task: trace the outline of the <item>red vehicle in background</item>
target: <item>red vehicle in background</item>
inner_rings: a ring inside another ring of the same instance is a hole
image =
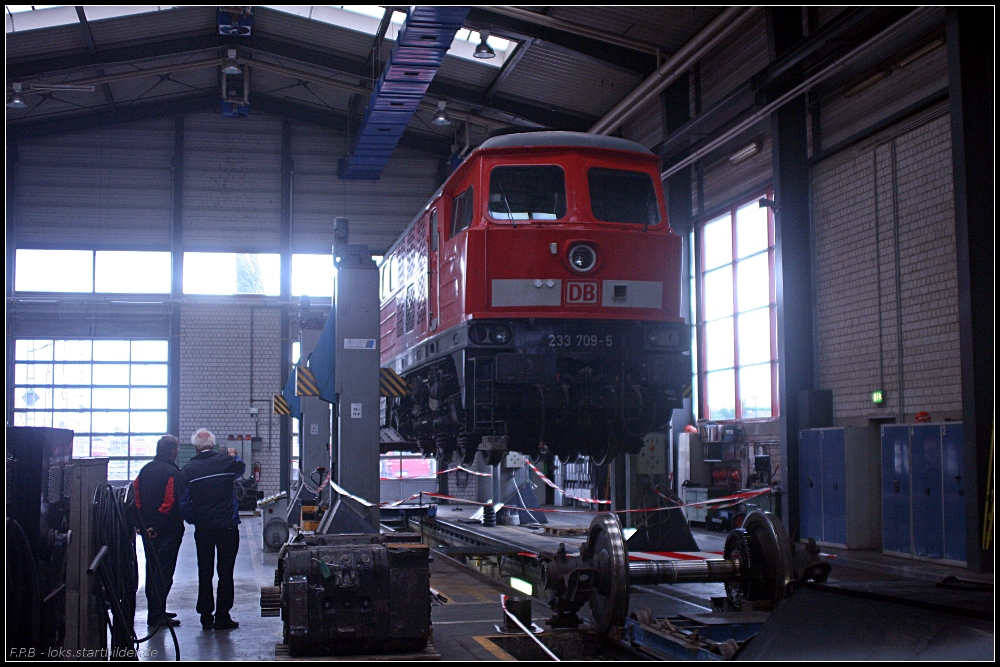
[[[565,461],[586,454],[600,464],[619,453],[637,451],[645,434],[669,420],[672,409],[680,407],[691,376],[689,328],[681,312],[681,240],[667,225],[658,157],[640,145],[624,139],[572,132],[534,132],[491,137],[458,167],[391,248],[381,263],[381,366],[391,368],[408,380],[412,395],[387,399],[387,423],[408,441],[448,462],[456,452],[471,464],[484,436],[506,436],[506,447],[533,456],[552,454]],[[495,464],[500,454],[491,441],[486,456]]]

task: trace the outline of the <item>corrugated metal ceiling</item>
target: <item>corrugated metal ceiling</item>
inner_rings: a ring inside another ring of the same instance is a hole
[[[513,71],[497,89],[497,93],[505,93],[525,99],[541,102],[554,107],[576,111],[595,116],[602,115],[636,86],[641,81],[640,77],[616,67],[588,58],[582,58],[564,48],[541,42],[535,42],[526,51]]]
[[[247,62],[268,63],[304,73],[301,81],[293,74],[253,69],[250,103],[253,114],[255,96],[267,96],[346,117],[351,97],[359,94],[365,99],[355,113],[364,113],[370,88],[395,43],[387,37],[380,46],[381,61],[373,66],[369,58],[375,35],[267,7],[254,7],[253,35],[247,39],[218,36],[214,6],[187,6],[88,22],[98,51],[135,45],[142,61],[94,65],[81,24],[76,23],[7,34],[7,69],[44,63],[55,56],[65,57],[52,73],[22,77],[21,82],[58,83],[126,72],[136,68],[161,68],[195,59],[221,58],[232,44]],[[452,55],[446,56],[427,102],[433,106],[441,95],[457,118],[454,127],[431,126],[424,109],[416,115],[408,128],[420,135],[450,140],[460,126],[463,112],[474,111],[495,121],[480,121],[496,129],[506,122],[557,127],[558,119],[588,123],[602,116],[642,81],[644,75],[600,59],[602,54],[584,52],[533,37],[519,47],[507,69]],[[722,10],[716,7],[559,6],[546,8],[549,16],[609,34],[659,45],[669,55]],[[163,74],[146,74],[108,84],[117,109],[126,109],[155,100],[177,101],[218,90],[218,73],[214,64],[202,69]],[[35,108],[7,110],[8,129],[19,124],[110,110],[102,84],[92,93],[58,93]],[[327,18],[342,10],[314,8]],[[494,90],[490,88],[502,72],[503,76]],[[344,71],[335,71],[339,58]]]
[[[722,11],[722,7],[624,6],[592,6],[588,7],[572,6],[555,6],[550,8],[548,16],[597,30],[659,46],[669,53],[676,50]]]

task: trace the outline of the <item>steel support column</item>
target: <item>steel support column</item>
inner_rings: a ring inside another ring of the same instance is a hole
[[[684,254],[681,277],[683,287],[681,295],[681,315],[687,318],[693,326],[694,310],[690,301],[691,287],[690,282],[691,268],[694,256],[694,247],[691,241],[692,221],[692,166],[666,178],[666,188],[668,221],[671,229],[681,237]],[[663,91],[664,137],[668,136],[690,120],[691,95],[690,86],[691,73],[685,72]],[[670,469],[676,471],[678,467],[677,456],[678,448],[677,435],[684,426],[694,422],[693,405],[697,397],[689,396],[684,399],[683,409],[674,411],[672,415],[669,447]],[[675,486],[683,483],[675,474]],[[689,377],[688,386],[694,386]],[[696,367],[692,372],[697,373]]]
[[[986,517],[984,503],[993,496],[988,477],[994,434],[994,244],[994,130],[994,9],[984,8],[948,8],[946,20],[956,232],[959,304],[959,327],[962,379],[962,405],[965,439],[965,473],[969,492],[966,496],[967,561],[970,571],[993,572],[992,538],[984,545],[984,520],[990,522],[989,530],[992,537],[992,512]]]
[[[771,113],[773,182],[775,202],[775,281],[777,305],[778,373],[783,485],[781,516],[793,539],[798,537],[798,439],[799,421],[797,397],[800,391],[813,389],[813,310],[807,141],[806,130],[806,101],[804,93]],[[772,60],[778,59],[802,39],[802,10],[798,6],[767,9],[769,47]]]
[[[280,284],[280,295],[284,304],[281,308],[281,320],[280,375],[283,387],[291,371],[290,310],[288,305],[290,292],[291,272],[291,245],[293,165],[292,156],[291,122],[285,118],[282,127],[282,194],[280,214],[280,261],[281,265]],[[290,492],[291,472],[291,416],[281,415],[279,419],[279,490]]]
[[[14,374],[15,342],[12,333],[13,328],[12,324],[13,296],[15,287],[14,276],[16,268],[16,253],[17,189],[16,185],[18,153],[18,145],[12,142],[7,145],[6,156],[6,220],[5,229],[6,251],[6,289],[5,310],[6,371],[6,423],[13,423],[14,387]]]
[[[172,162],[172,210],[171,233],[171,302],[170,335],[168,346],[168,432],[175,435],[184,443],[185,439],[180,432],[180,395],[181,385],[180,370],[181,344],[180,340],[181,318],[181,299],[183,295],[183,197],[184,175],[184,116],[176,116],[174,126],[174,152]]]

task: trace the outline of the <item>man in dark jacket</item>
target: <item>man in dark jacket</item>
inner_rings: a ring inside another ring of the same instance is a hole
[[[234,588],[233,573],[239,546],[239,529],[238,502],[233,482],[242,476],[246,465],[231,448],[227,453],[215,452],[215,436],[206,429],[200,429],[191,437],[197,453],[183,468],[182,473],[185,489],[181,502],[181,511],[185,520],[195,526],[199,581],[199,591],[196,609],[200,615],[203,628],[221,630],[237,628],[239,624],[230,617],[230,611],[234,602]],[[213,602],[212,582],[217,553],[218,584],[217,597]]]
[[[166,612],[166,599],[171,587],[178,553],[184,531],[183,523],[179,510],[179,500],[182,492],[179,469],[175,462],[178,454],[178,439],[171,435],[165,435],[158,440],[155,458],[141,469],[133,484],[135,504],[139,512],[146,563],[145,591],[148,605],[147,622],[150,626],[165,625],[176,626],[180,624],[173,613]]]

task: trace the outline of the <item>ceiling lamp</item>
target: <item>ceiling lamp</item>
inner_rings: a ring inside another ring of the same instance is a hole
[[[236,49],[228,49],[228,59],[222,70],[222,72],[228,75],[236,75],[241,73],[241,69],[236,57],[237,52]]]
[[[13,95],[9,97],[6,103],[6,106],[13,109],[23,109],[27,107],[27,105],[21,96],[21,88],[22,84],[18,82],[12,83]]]
[[[730,156],[729,159],[730,164],[734,165],[738,164],[755,155],[760,151],[760,146],[759,142],[755,140],[737,151]]]
[[[474,53],[474,57],[481,59],[485,59],[494,58],[496,55],[494,50],[488,45],[487,41],[490,35],[489,31],[485,30],[479,31],[481,40]]]
[[[442,100],[438,100],[437,111],[433,119],[433,124],[443,126],[451,125],[452,121],[446,111],[446,101]]]

